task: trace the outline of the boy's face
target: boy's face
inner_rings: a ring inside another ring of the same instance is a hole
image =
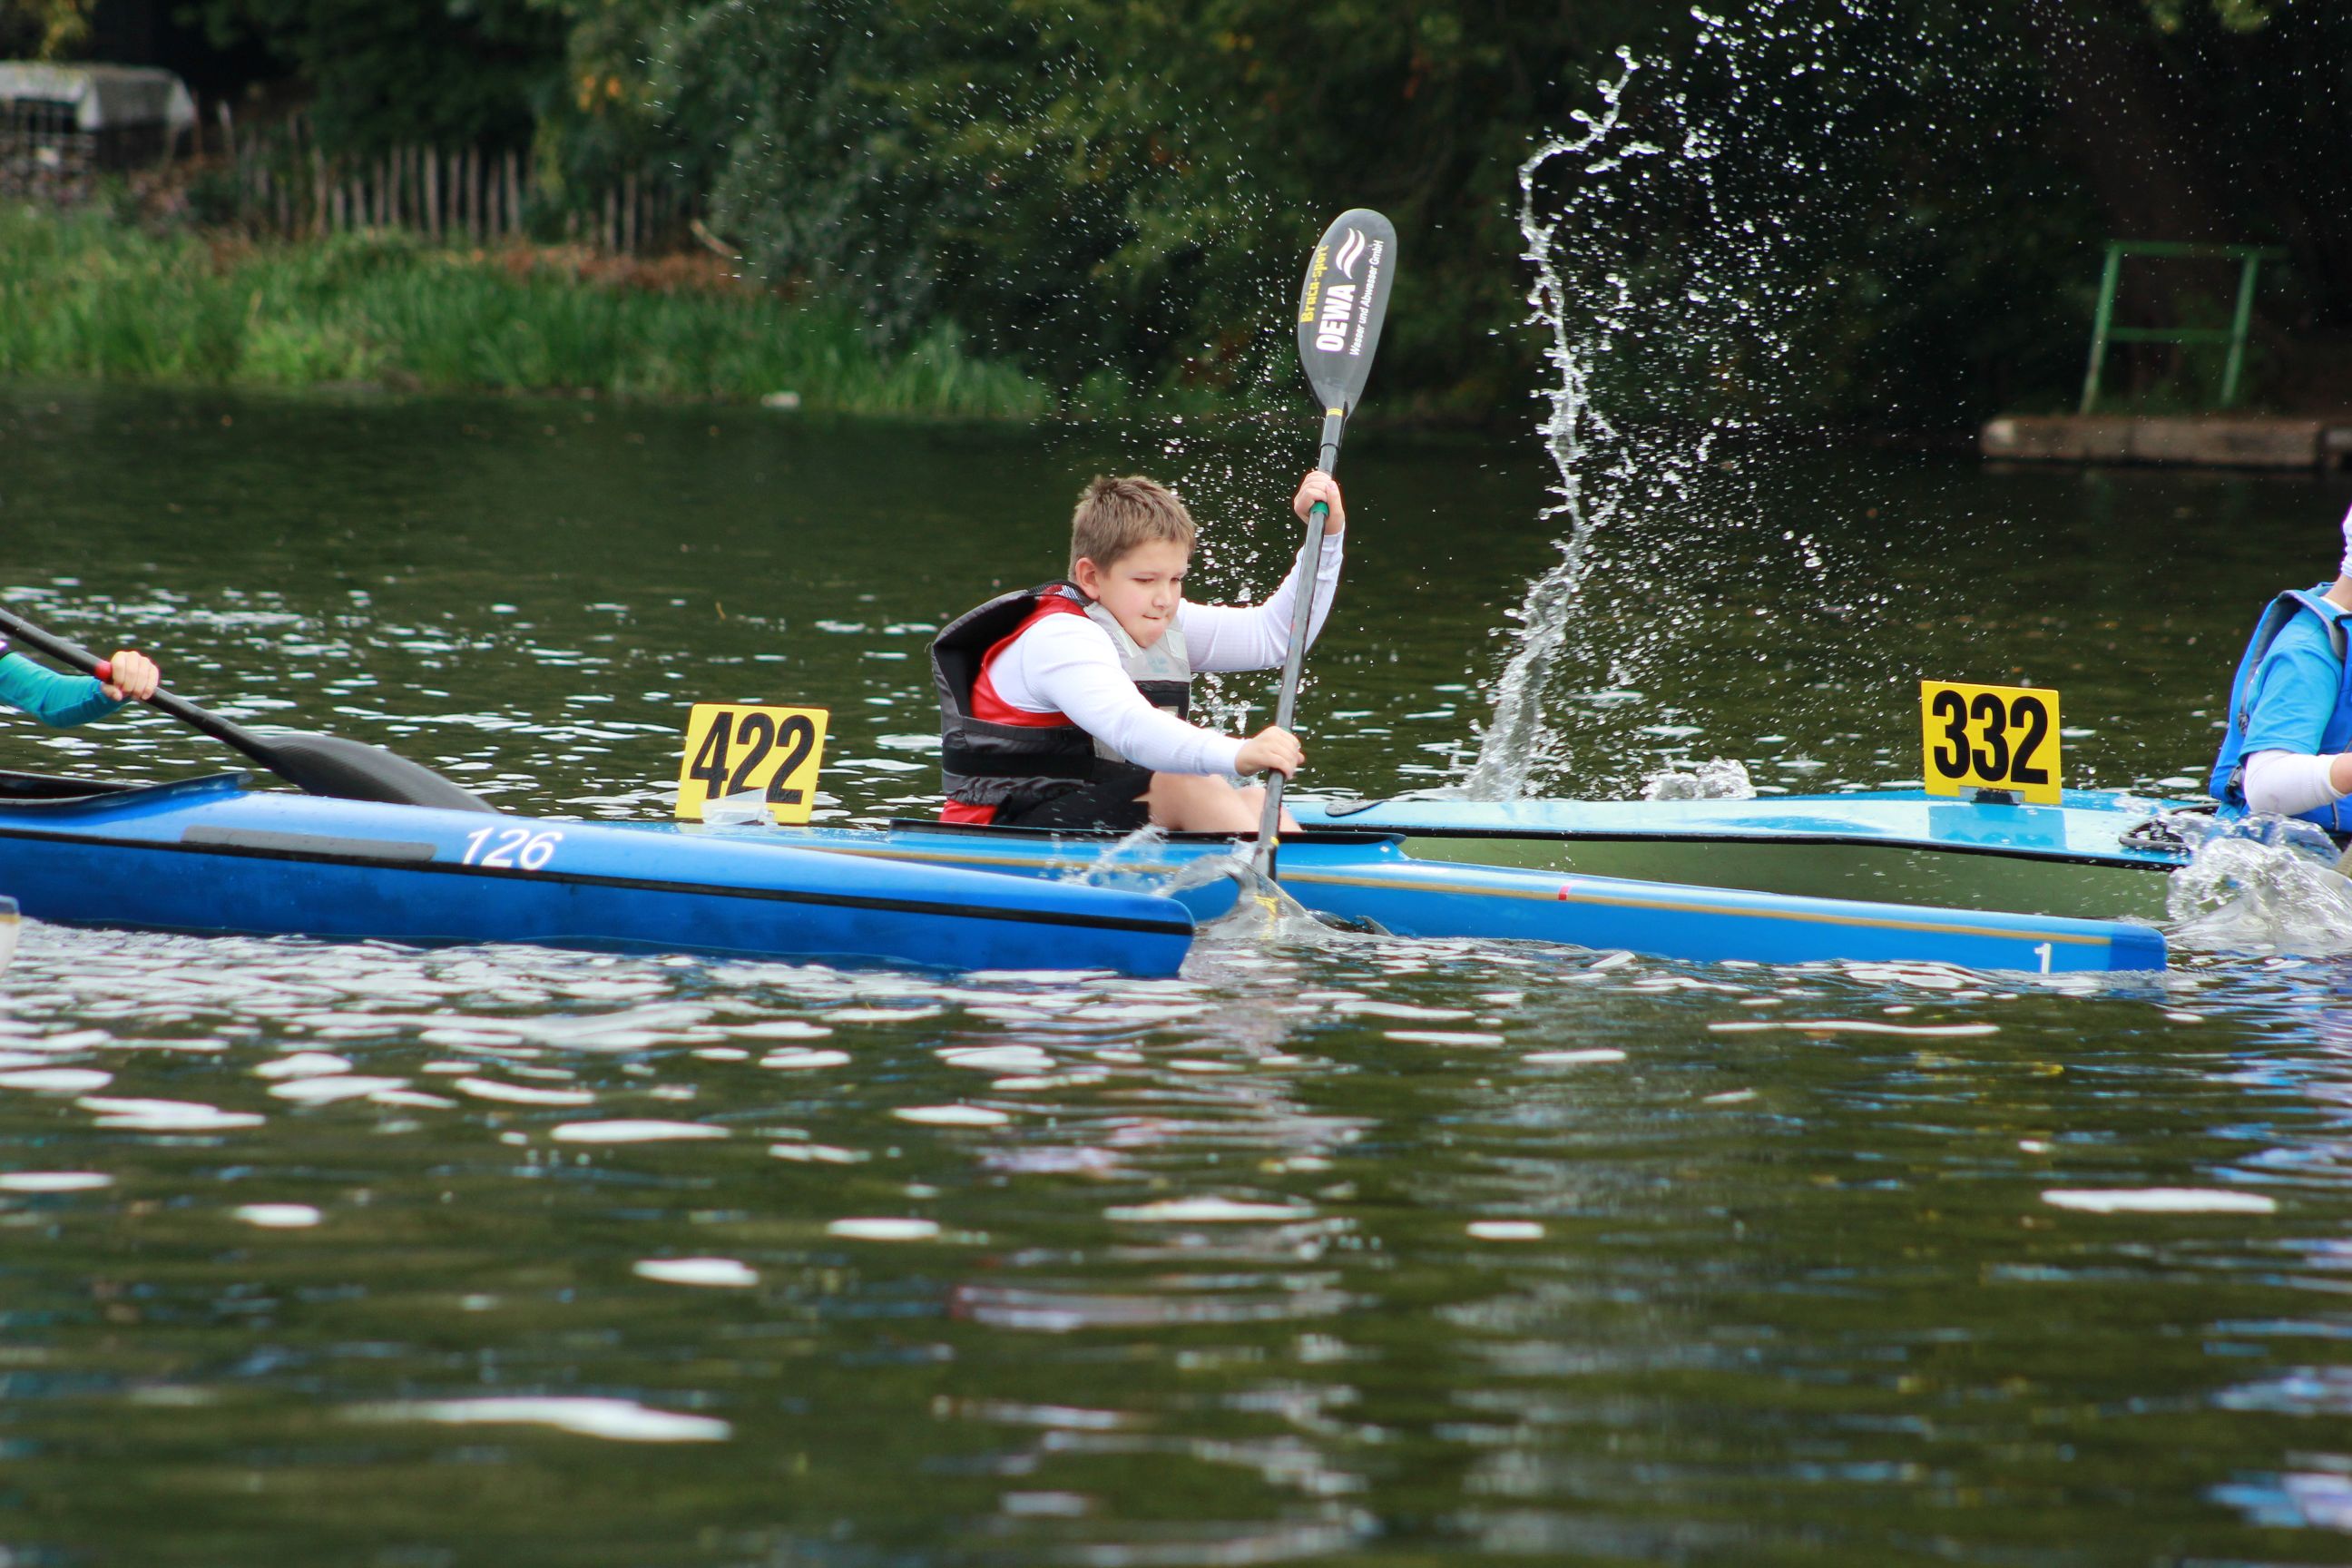
[[[1090,558],[1080,558],[1072,576],[1082,590],[1111,613],[1120,626],[1139,647],[1149,647],[1160,641],[1172,624],[1181,599],[1181,583],[1189,565],[1190,548],[1172,541],[1152,541],[1136,546],[1116,558],[1108,567],[1100,567]]]

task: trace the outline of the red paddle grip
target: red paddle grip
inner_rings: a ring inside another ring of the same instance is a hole
[[[110,684],[113,679],[111,660],[102,660],[98,663],[93,673],[102,684]]]

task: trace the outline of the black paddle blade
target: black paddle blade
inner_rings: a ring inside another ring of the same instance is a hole
[[[260,743],[255,758],[307,793],[316,795],[474,812],[495,812],[495,808],[447,778],[418,763],[372,745],[326,734],[289,731],[268,731],[250,737]]]
[[[1396,242],[1393,226],[1380,213],[1361,208],[1349,210],[1330,225],[1310,257],[1301,294],[1297,332],[1300,355],[1310,382],[1328,416],[1344,418],[1353,412],[1364,388],[1386,313],[1392,279]]]

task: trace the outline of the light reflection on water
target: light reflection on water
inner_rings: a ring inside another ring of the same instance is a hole
[[[2352,1070],[2340,963],[2193,954],[2166,981],[1988,976],[1922,966],[1701,967],[1522,946],[1224,932],[1175,980],[852,973],[787,963],[76,931],[32,924],[0,984],[0,1542],[13,1561],[875,1564],[982,1560],[1150,1564],[1512,1555],[1677,1561],[2329,1561],[2343,1554],[2347,1149]],[[712,459],[701,416],[638,415],[655,437],[583,479],[508,436],[516,479],[476,451],[469,489],[375,470],[377,446],[435,429],[429,406],[340,435],[289,407],[239,411],[255,441],[215,464],[174,403],[129,399],[10,480],[9,578],[54,589],[47,613],[91,641],[126,624],[169,651],[188,689],[249,716],[317,722],[460,764],[518,806],[584,815],[657,815],[686,700],[825,695],[836,707],[838,810],[882,816],[928,786],[919,662],[896,659],[992,569],[959,535],[904,572],[876,516],[923,515],[927,486],[1003,500],[1003,532],[1031,528],[1028,446],[939,440],[908,459],[924,481],[867,502],[809,446],[737,424]],[[1375,782],[1410,782],[1463,655],[1382,612],[1391,647],[1335,641],[1318,702],[1382,716],[1332,745]],[[11,753],[156,777],[221,763],[200,742],[143,718],[51,744],[11,729]],[[1866,774],[1871,751],[1799,732],[1766,695],[1724,710],[1727,753],[1830,755],[1838,776]],[[2174,1188],[2266,1197],[2273,1213],[2086,1212],[2045,1196]],[[1363,486],[1475,494],[1453,458],[1367,452]],[[656,500],[685,495],[720,567],[656,563]],[[106,458],[116,420],[143,445],[180,446],[174,525],[149,468]],[[704,473],[709,462],[757,469],[794,535]],[[1990,613],[2017,624],[2067,604],[2028,571]],[[2097,759],[2139,776],[2168,769],[2118,741]],[[2157,641],[2147,660],[2185,671],[2193,651]],[[299,475],[268,455],[299,436]]]
[[[850,973],[802,965],[75,931],[29,925],[0,1020],[7,1059],[106,1079],[0,1088],[6,1163],[47,1179],[0,1187],[0,1218],[26,1240],[3,1296],[17,1363],[5,1419],[21,1473],[54,1496],[93,1496],[127,1455],[160,1507],[202,1503],[248,1545],[292,1527],[279,1509],[218,1498],[224,1462],[262,1478],[247,1496],[389,1495],[394,1535],[460,1552],[528,1520],[563,1561],[730,1519],[789,1559],[839,1531],[951,1560],[988,1548],[1139,1562],[1307,1558],[1420,1531],[1448,1551],[1675,1553],[1781,1541],[1775,1517],[1856,1529],[1892,1486],[1965,1535],[1987,1496],[2043,1488],[2064,1426],[2160,1388],[2191,1431],[2237,1414],[2331,1411],[2344,1327],[2326,1306],[2342,1205],[2343,1058],[2332,1049],[2260,1053],[2328,971],[2186,973],[2169,986],[1997,991],[1980,976],[1891,966],[1738,971],[1437,942],[1213,949],[1179,982]],[[2275,1194],[2280,1219],[2066,1217],[2040,1201],[2053,1187],[2219,1185]],[[2254,1485],[2151,1418],[2120,1440],[2174,1495],[2162,1528]],[[60,1542],[153,1545],[142,1525],[71,1507]],[[611,1472],[637,1489],[549,1514],[534,1496]],[[616,1452],[642,1445],[709,1449],[698,1485]],[[2244,1513],[2329,1510],[2298,1469]],[[490,1468],[454,1514],[436,1473],[448,1462]],[[686,1561],[761,1561],[734,1534]],[[2228,1352],[2178,1341],[2227,1317]],[[2056,1325],[2030,1308],[2034,1291],[2063,1293]]]

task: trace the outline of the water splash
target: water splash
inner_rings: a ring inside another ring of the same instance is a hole
[[[2167,894],[2172,941],[2179,946],[2212,952],[2291,953],[2321,957],[2352,952],[2352,881],[2339,871],[2336,848],[2323,832],[2307,823],[2258,815],[2225,825],[2200,816],[2171,818],[2197,843],[2189,864],[2172,875]]]
[[[1567,213],[1547,220],[1538,193],[1538,177],[1554,160],[1591,156],[1586,172],[1599,175],[1622,166],[1627,158],[1654,156],[1660,150],[1648,142],[1632,142],[1620,153],[1594,155],[1617,134],[1623,111],[1622,95],[1641,65],[1629,48],[1619,50],[1620,76],[1600,86],[1603,110],[1597,117],[1579,110],[1572,118],[1586,128],[1580,137],[1549,139],[1518,167],[1519,226],[1527,246],[1521,256],[1536,271],[1528,297],[1532,320],[1549,329],[1543,359],[1556,379],[1544,396],[1549,411],[1541,430],[1556,470],[1552,500],[1540,516],[1568,525],[1559,562],[1534,582],[1514,617],[1519,625],[1518,646],[1495,687],[1493,719],[1482,733],[1480,752],[1463,789],[1471,799],[1507,799],[1522,795],[1546,748],[1544,696],[1554,667],[1566,643],[1570,618],[1587,569],[1589,543],[1595,525],[1615,509],[1612,500],[1589,508],[1583,479],[1589,437],[1612,439],[1618,434],[1592,402],[1590,387],[1594,351],[1607,342],[1590,343],[1573,326],[1575,299],[1555,249]],[[1612,278],[1621,311],[1631,300],[1622,276]]]
[[[1145,869],[1156,865],[1157,854],[1167,843],[1167,831],[1149,823],[1124,835],[1104,847],[1091,861],[1077,864],[1055,873],[1056,880],[1096,886],[1126,887],[1143,885],[1147,880]]]
[[[1622,48],[1618,76],[1600,84],[1601,112],[1576,114],[1579,133],[1545,140],[1521,164],[1518,178],[1530,322],[1548,332],[1542,437],[1556,473],[1543,520],[1565,528],[1557,562],[1533,582],[1517,612],[1516,647],[1492,687],[1493,714],[1462,791],[1474,799],[1512,799],[1566,767],[1575,734],[1622,733],[1654,713],[1660,679],[1698,656],[1706,621],[1692,589],[1757,571],[1759,555],[1800,574],[1772,589],[1792,607],[1816,596],[1828,565],[1818,544],[1790,531],[1758,550],[1731,538],[1766,514],[1759,478],[1722,455],[1726,437],[1766,429],[1801,404],[1801,343],[1824,281],[1820,234],[1802,217],[1834,190],[1829,159],[1843,128],[1824,76],[1844,84],[1874,68],[1842,57],[1843,8],[1771,0],[1738,21],[1694,11],[1698,29],[1679,58],[1649,62]],[[1801,99],[1820,103],[1818,119],[1794,110]],[[1572,668],[1580,690],[1558,691]]]
[[[1652,801],[1717,799],[1744,800],[1756,798],[1758,794],[1745,766],[1738,761],[1717,757],[1687,772],[1672,765],[1646,777],[1642,798]]]
[[[1575,760],[1580,785],[1632,784],[1644,731],[1687,741],[1739,643],[1726,614],[1768,616],[1781,665],[1805,672],[1790,705],[1850,714],[1851,695],[1808,696],[1833,685],[1885,684],[1885,653],[1854,632],[1904,592],[1804,530],[1764,526],[1768,517],[1835,512],[1841,498],[1775,468],[1767,443],[1816,437],[1854,380],[1904,383],[1886,362],[1909,319],[1876,304],[1945,265],[1939,247],[1985,217],[1975,196],[1934,211],[1911,190],[1918,173],[1872,151],[1908,136],[1936,136],[1939,161],[1981,152],[2020,49],[1961,11],[1941,12],[1933,49],[1889,6],[1866,0],[1765,0],[1732,19],[1698,11],[1685,46],[1641,56],[1627,48],[1572,132],[1541,141],[1517,171],[1529,324],[1544,332],[1541,437],[1555,471],[1542,520],[1559,530],[1558,559],[1526,589],[1474,763],[1454,792],[1476,799],[1511,799],[1559,780]]]

